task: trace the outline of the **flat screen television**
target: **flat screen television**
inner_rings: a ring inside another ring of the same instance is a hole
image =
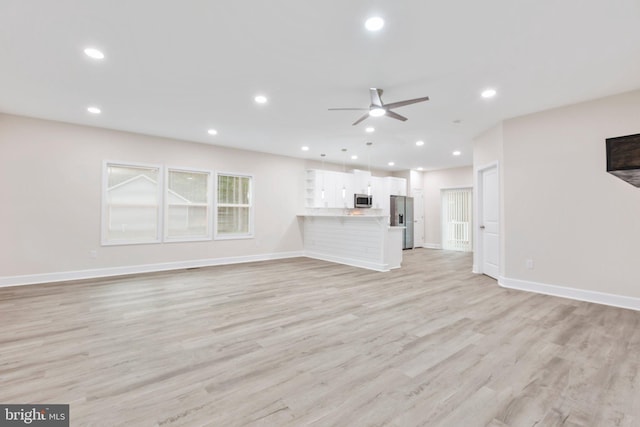
[[[607,172],[611,173],[619,178],[624,180],[637,187],[640,187],[640,134],[629,135],[606,139]]]

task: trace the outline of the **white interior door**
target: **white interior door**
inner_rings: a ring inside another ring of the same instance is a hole
[[[499,232],[500,228],[499,219],[499,188],[498,171],[497,166],[492,166],[479,172],[479,181],[480,185],[479,198],[479,232],[481,256],[481,265],[482,273],[497,279],[499,275]]]
[[[411,194],[414,199],[414,247],[424,247],[424,207],[423,190],[415,188],[411,190]]]

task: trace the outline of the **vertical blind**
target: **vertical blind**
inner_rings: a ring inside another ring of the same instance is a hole
[[[472,190],[469,188],[460,189],[442,190],[442,197],[443,241],[443,249],[447,250],[464,251],[472,251]]]

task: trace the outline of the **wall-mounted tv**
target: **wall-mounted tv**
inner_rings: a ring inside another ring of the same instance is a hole
[[[607,172],[608,172],[624,180],[637,187],[640,187],[640,134],[629,135],[606,139],[607,165]]]

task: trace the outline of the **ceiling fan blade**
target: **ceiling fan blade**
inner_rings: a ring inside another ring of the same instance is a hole
[[[355,122],[351,125],[354,126],[358,124],[363,121],[369,117],[369,114],[367,113],[361,117]]]
[[[408,120],[407,118],[396,113],[392,111],[388,110],[387,109],[386,114],[387,116],[401,121],[405,121]]]
[[[371,105],[382,107],[383,105],[381,98],[383,91],[382,89],[370,88]]]
[[[429,97],[423,97],[419,98],[408,100],[385,104],[385,108],[396,108],[416,103],[427,101],[429,100]]]
[[[369,110],[369,108],[329,108],[328,110],[332,111],[333,110],[360,110],[364,111],[365,110]]]

